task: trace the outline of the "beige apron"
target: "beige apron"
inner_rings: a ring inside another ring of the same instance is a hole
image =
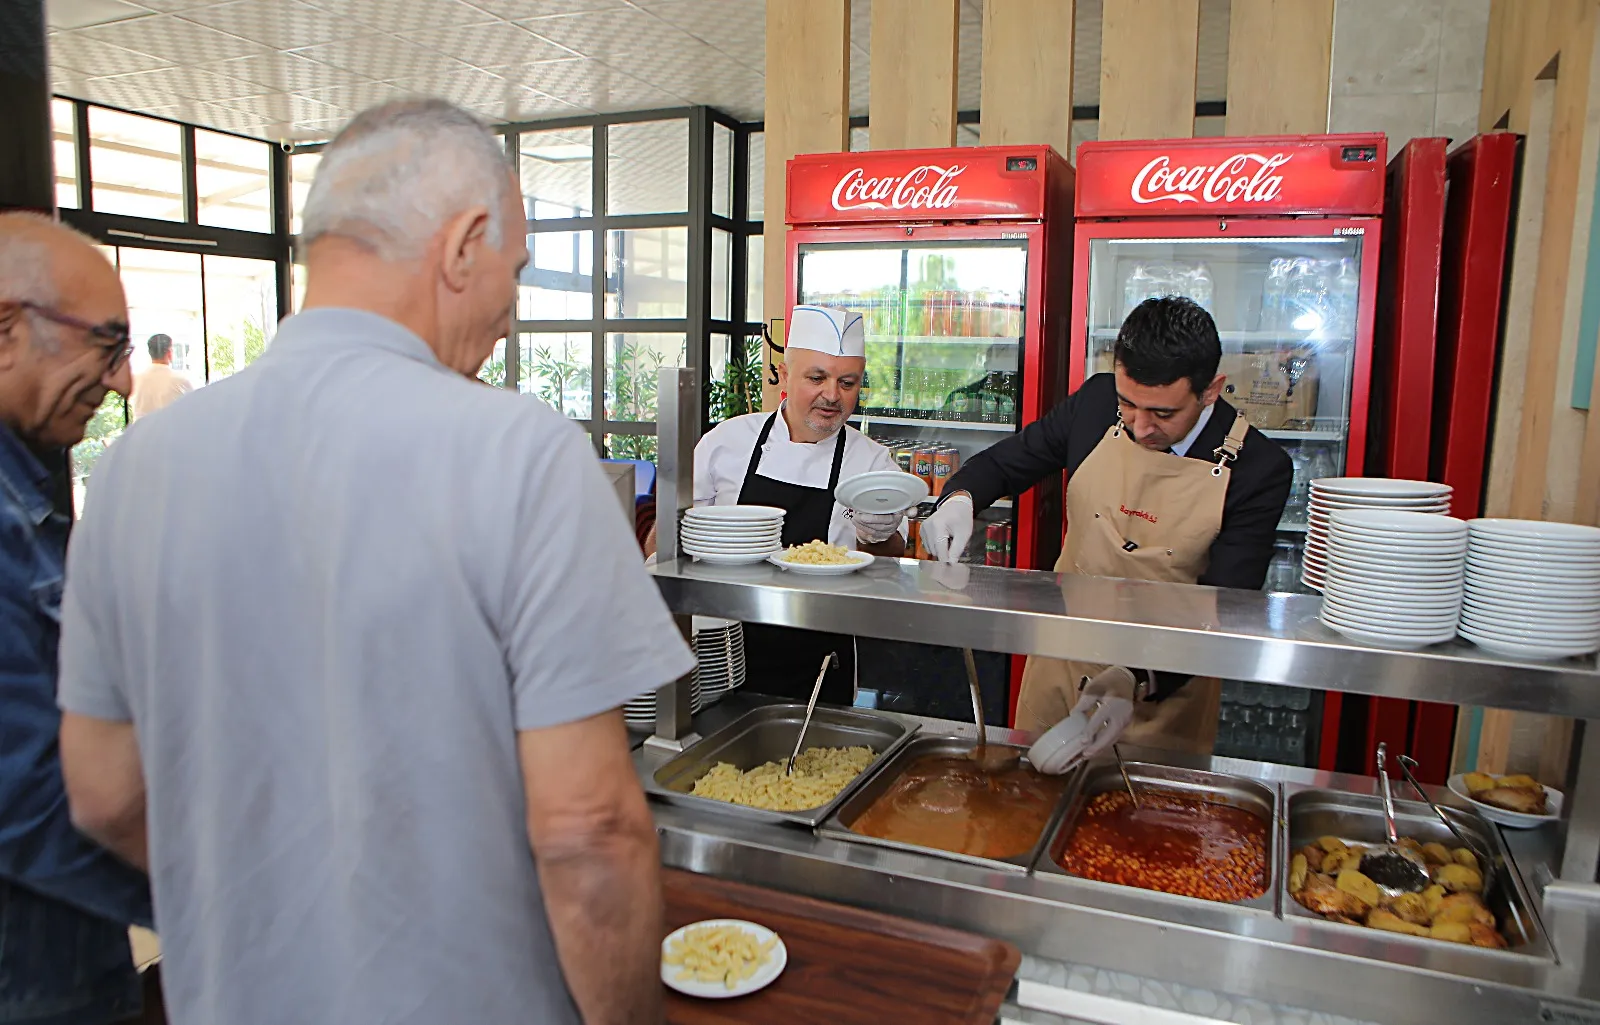
[[[1066,496],[1068,530],[1055,572],[1194,584],[1207,567],[1210,547],[1220,531],[1230,466],[1242,447],[1249,423],[1240,412],[1212,462],[1150,450],[1135,443],[1119,418],[1070,478]],[[1220,682],[1213,678],[1196,678],[1163,702],[1136,701],[1134,720],[1122,737],[1126,743],[1207,754],[1212,751],[1220,702]],[[1029,657],[1024,673],[1017,715],[1017,729],[1044,730],[1064,718],[1078,701],[1080,681],[1098,674],[1104,665]]]

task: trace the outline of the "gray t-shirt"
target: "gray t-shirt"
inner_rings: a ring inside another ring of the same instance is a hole
[[[256,365],[132,426],[96,469],[84,517],[72,536],[63,613],[60,706],[86,716],[135,723],[146,778],[156,916],[166,956],[164,986],[174,1022],[219,1024],[574,1023],[578,1016],[559,969],[528,841],[515,733],[593,716],[688,671],[693,665],[581,430],[533,398],[473,383],[441,366],[420,338],[381,316],[322,308],[288,319]]]

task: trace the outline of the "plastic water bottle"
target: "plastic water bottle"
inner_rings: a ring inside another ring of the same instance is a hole
[[[1137,306],[1152,294],[1154,282],[1145,264],[1135,264],[1125,282],[1124,295],[1123,320]]]
[[[1213,283],[1207,264],[1199,263],[1186,273],[1186,294],[1197,304],[1209,312],[1213,310]]]
[[[1355,324],[1360,287],[1358,267],[1355,260],[1347,257],[1339,260],[1333,276],[1331,301],[1333,309],[1334,329],[1337,334],[1329,333],[1334,337],[1345,340],[1354,338]]]
[[[1283,258],[1274,258],[1270,262],[1263,288],[1259,329],[1263,331],[1278,331],[1284,328],[1284,306],[1287,287],[1288,269],[1291,261]]]

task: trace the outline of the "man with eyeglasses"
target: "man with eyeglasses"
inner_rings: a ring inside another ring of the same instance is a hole
[[[71,821],[57,745],[61,716],[57,708],[57,649],[69,512],[53,506],[51,466],[60,466],[67,448],[78,442],[109,390],[126,396],[131,389],[126,302],[116,272],[85,237],[35,214],[0,213],[0,1022],[36,1025],[94,1025],[136,1019],[142,1004],[140,979],[133,963],[127,926],[153,924],[146,874],[80,834]]]

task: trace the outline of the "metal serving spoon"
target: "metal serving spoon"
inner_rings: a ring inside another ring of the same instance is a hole
[[[983,771],[989,773],[1005,771],[1017,765],[1022,753],[1008,748],[989,748],[986,738],[986,728],[975,660],[971,649],[962,649],[970,688],[977,739],[975,747],[968,756]]]
[[[786,766],[785,775],[793,775],[795,762],[802,749],[803,742],[816,706],[824,678],[829,668],[838,664],[837,652],[830,652],[822,661],[807,707],[804,719],[795,746]]]
[[[1409,892],[1420,892],[1432,883],[1425,862],[1418,853],[1399,845],[1399,838],[1395,821],[1393,800],[1386,765],[1387,754],[1385,742],[1377,746],[1376,761],[1388,845],[1369,847],[1361,858],[1360,871],[1376,883],[1380,890],[1391,896]]]

